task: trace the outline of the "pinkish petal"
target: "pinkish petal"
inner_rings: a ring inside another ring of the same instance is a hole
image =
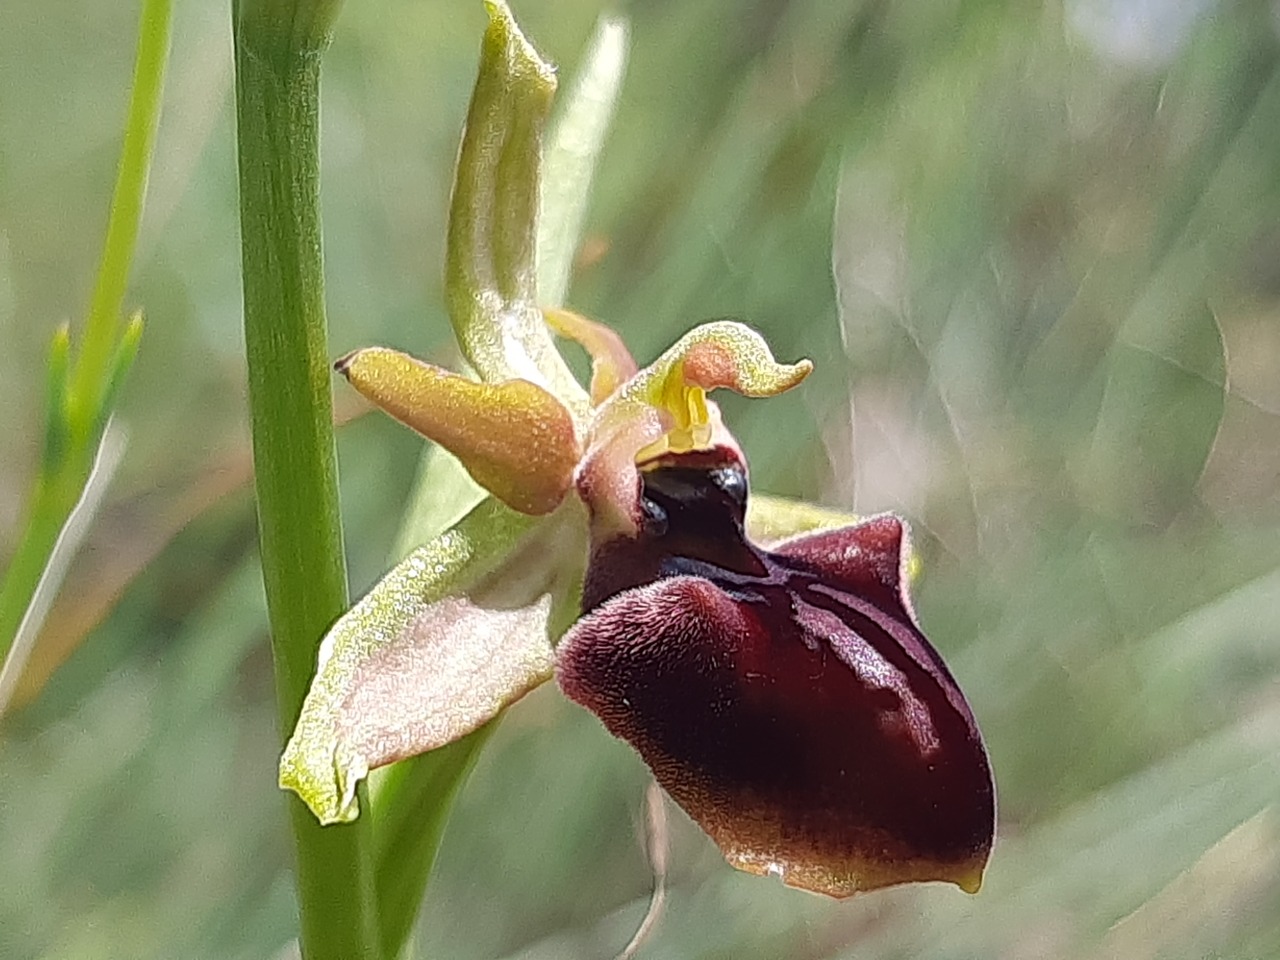
[[[316,673],[280,763],[280,785],[298,793],[322,823],[346,822],[357,817],[356,786],[371,769],[445,745],[471,733],[551,675],[554,660],[551,630],[558,631],[566,608],[574,602],[580,568],[576,541],[582,526],[574,504],[546,519],[519,515],[488,498],[455,526],[412,552],[331,628],[320,648]]]

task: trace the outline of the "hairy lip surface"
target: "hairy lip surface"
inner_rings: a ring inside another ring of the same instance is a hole
[[[946,666],[916,624],[902,577],[907,532],[899,518],[885,515],[846,528],[800,537],[771,552],[749,544],[742,531],[746,470],[739,465],[742,495],[723,464],[704,456],[695,469],[664,465],[645,477],[643,496],[657,507],[663,523],[596,547],[583,606],[588,612],[560,646],[558,676],[567,695],[596,713],[608,729],[637,748],[659,781],[741,869],[781,876],[785,882],[837,896],[911,880],[942,879],[976,890],[992,841],[995,802],[990,768],[972,713]]]

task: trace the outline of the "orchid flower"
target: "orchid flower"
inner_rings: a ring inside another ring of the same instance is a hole
[[[540,131],[555,79],[500,4],[494,4],[463,144],[450,224],[447,281],[459,343],[478,380],[445,370],[386,347],[356,350],[335,365],[352,386],[380,408],[452,453],[489,496],[454,527],[414,551],[333,627],[321,645],[315,680],[281,762],[281,785],[298,792],[323,823],[357,816],[356,784],[373,768],[448,744],[476,730],[536,686],[555,678],[563,692],[637,750],[663,788],[711,836],[733,866],[836,897],[907,881],[944,880],[976,892],[993,841],[994,795],[990,768],[972,711],[919,625],[908,594],[913,564],[906,524],[888,513],[859,521],[793,501],[750,496],[748,464],[709,393],[722,388],[760,399],[794,388],[811,372],[811,362],[779,363],[759,334],[738,322],[718,321],[696,327],[643,369],[611,329],[565,310],[539,308],[533,266]],[[581,345],[593,361],[589,388],[576,383],[553,343],[553,333]]]

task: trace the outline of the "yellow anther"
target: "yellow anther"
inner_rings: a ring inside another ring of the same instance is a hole
[[[703,388],[696,386],[686,388],[685,395],[687,406],[687,413],[691,427],[705,426],[709,425],[709,415],[707,407],[706,393]]]
[[[673,425],[660,439],[642,449],[636,456],[637,463],[646,462],[669,452],[680,453],[709,448],[711,444],[712,429],[705,390],[699,386],[685,382],[683,362],[677,362],[655,386],[652,404],[670,415]]]

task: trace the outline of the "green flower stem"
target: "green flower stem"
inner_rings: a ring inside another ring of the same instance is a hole
[[[281,51],[290,50],[297,52],[309,51],[316,56],[320,55],[328,44],[342,0],[232,0],[236,28],[254,39],[255,44],[278,47]]]
[[[262,566],[269,611],[281,730],[292,731],[315,668],[318,643],[328,626],[348,607],[339,510],[324,307],[318,179],[318,119],[320,62],[327,25],[281,2],[244,0],[234,5],[236,78],[245,327]],[[301,947],[306,960],[362,960],[380,957],[371,856],[371,820],[322,828],[298,798],[288,794],[295,845]],[[318,4],[330,20],[335,4]]]
[[[0,587],[0,662],[7,656],[18,628],[37,589],[55,545],[86,484],[113,401],[134,356],[141,333],[141,321],[136,317],[121,334],[120,319],[143,209],[146,185],[159,117],[172,18],[172,0],[145,0],[141,11],[132,89],[104,247],[81,344],[74,367],[70,364],[70,336],[65,327],[54,334],[48,370],[47,423],[44,456],[32,490],[24,529]]]

